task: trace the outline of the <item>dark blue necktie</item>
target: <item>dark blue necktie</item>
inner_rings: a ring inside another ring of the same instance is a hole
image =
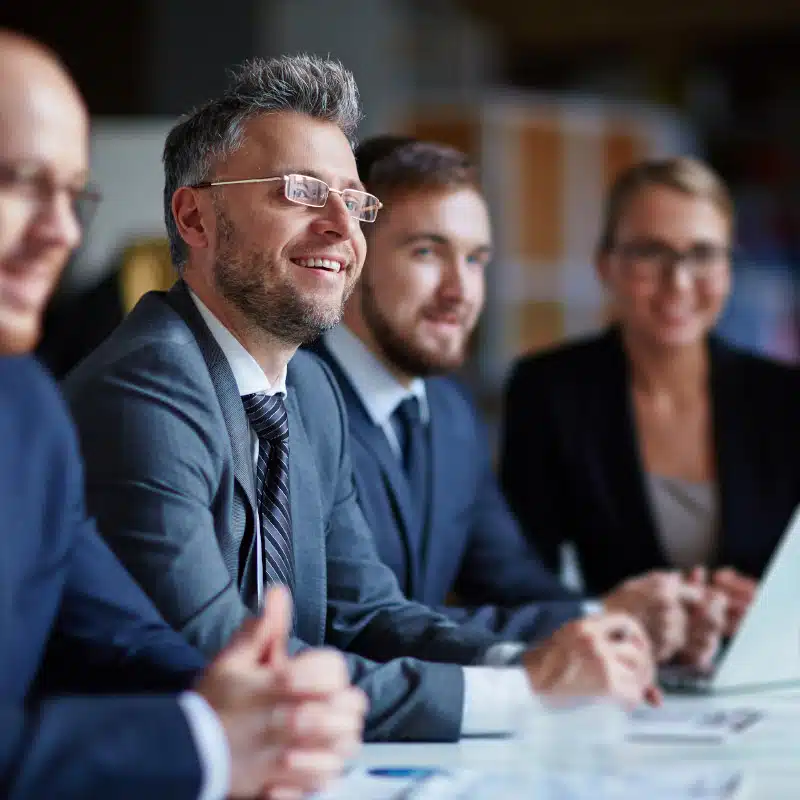
[[[280,394],[272,395],[259,392],[243,396],[242,400],[251,425],[258,437],[259,449],[256,473],[256,498],[260,512],[263,564],[266,585],[284,584],[294,596],[294,566],[289,497],[289,479],[288,418],[283,398]]]
[[[427,427],[421,417],[420,402],[416,396],[409,396],[398,405],[391,418],[391,423],[397,437],[404,469],[407,478],[416,520],[417,531],[421,534],[424,530],[427,519],[430,485],[430,459]]]

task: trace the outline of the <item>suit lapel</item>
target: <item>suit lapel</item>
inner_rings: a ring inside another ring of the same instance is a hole
[[[320,342],[313,349],[328,365],[334,373],[348,409],[348,418],[351,436],[363,446],[375,459],[395,513],[397,524],[406,552],[409,582],[409,596],[413,596],[419,584],[420,540],[417,517],[405,473],[399,460],[391,448],[384,432],[374,424],[348,378],[328,349]]]
[[[166,300],[184,320],[193,333],[208,368],[222,412],[232,452],[235,479],[248,502],[249,510],[247,522],[248,528],[254,525],[256,512],[254,459],[251,445],[252,439],[249,425],[233,373],[224,354],[206,325],[190,296],[186,284],[179,280],[165,296]],[[247,553],[240,553],[240,573],[242,594],[246,597],[255,597],[257,592],[256,583],[257,574],[255,536],[248,536],[249,544]]]
[[[296,398],[296,388],[291,384],[291,366],[287,382],[287,398],[286,402],[289,425],[289,486],[295,579],[296,636],[312,644],[320,644],[324,641],[326,612],[325,601],[327,591],[323,580],[320,586],[320,576],[326,575],[325,531],[321,523],[323,518],[319,494],[319,477],[315,470],[314,454],[307,436]]]
[[[430,493],[427,499],[427,510],[423,526],[423,556],[420,562],[427,567],[423,578],[426,588],[429,580],[438,581],[436,565],[437,543],[433,541],[432,532],[445,530],[444,520],[448,512],[447,498],[451,496],[454,487],[448,479],[451,474],[451,459],[461,457],[452,451],[453,440],[452,435],[451,420],[447,418],[448,409],[440,402],[441,396],[436,390],[432,382],[428,380],[425,384],[430,417],[428,427],[430,446]],[[445,554],[449,560],[453,558],[453,552],[448,547]],[[458,492],[460,487],[455,486],[453,491]]]
[[[222,411],[228,433],[233,454],[235,477],[247,496],[251,509],[255,514],[255,480],[250,428],[234,376],[226,358],[207,327],[190,296],[185,283],[178,281],[166,295],[167,301],[184,319],[192,330],[208,367]]]

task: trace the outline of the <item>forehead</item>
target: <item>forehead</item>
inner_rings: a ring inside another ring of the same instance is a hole
[[[380,212],[385,218],[378,220],[381,229],[391,236],[406,237],[418,234],[430,234],[447,240],[457,246],[467,249],[489,246],[491,242],[491,226],[487,204],[481,193],[469,186],[456,189],[420,190],[387,199],[386,208]]]
[[[691,196],[662,185],[642,188],[631,197],[623,209],[619,222],[617,234],[620,238],[635,236],[651,235],[669,240],[724,239],[730,235],[730,225],[724,214],[708,199]]]
[[[45,74],[14,75],[12,70],[11,80],[4,81],[0,93],[0,151],[6,160],[36,164],[66,179],[77,173],[85,172],[88,161],[88,119],[81,100],[73,89],[56,75],[52,76]]]
[[[237,175],[247,170],[247,177],[267,177],[284,174],[289,171],[309,173],[321,178],[334,187],[353,185],[360,187],[354,156],[348,139],[336,124],[293,112],[267,113],[250,120],[244,125],[244,145],[227,160],[226,167],[228,171],[235,171]]]

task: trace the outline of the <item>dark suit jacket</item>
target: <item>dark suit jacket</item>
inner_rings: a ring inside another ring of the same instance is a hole
[[[600,337],[583,340],[518,362],[508,384],[501,480],[511,505],[548,563],[556,565],[562,541],[575,543],[588,590],[603,593],[624,579],[650,569],[668,566],[651,511],[632,413],[627,360],[618,331],[613,328]],[[797,370],[737,350],[712,337],[710,341],[710,387],[720,508],[720,545],[711,565],[730,565],[756,578],[761,575],[800,497],[800,472],[797,468],[800,439],[800,396]]]
[[[73,431],[55,385],[32,358],[0,358],[0,614],[0,796],[14,798],[158,798],[197,797],[202,774],[188,726],[174,696],[125,696],[140,692],[174,692],[187,688],[203,665],[200,656],[163,622],[148,600],[109,551],[85,516],[81,465]],[[114,691],[115,697],[58,693]]]
[[[473,403],[461,386],[449,378],[434,378],[424,381],[430,416],[428,425],[431,459],[431,476],[427,519],[422,530],[415,521],[421,518],[420,499],[411,495],[408,480],[382,429],[373,422],[343,369],[322,341],[317,342],[313,350],[329,364],[339,384],[348,411],[354,472],[359,501],[374,537],[381,559],[392,569],[404,594],[414,600],[434,607],[461,623],[487,628],[509,639],[531,640],[542,638],[582,612],[579,598],[564,587],[542,563],[531,545],[526,542],[502,495],[491,464],[487,435]],[[465,607],[444,607],[447,596],[454,591]]]
[[[181,281],[168,293],[148,293],[112,336],[67,378],[65,389],[76,418],[87,467],[88,502],[110,544],[167,619],[206,654],[215,653],[256,608],[254,543],[255,491],[250,429],[231,368]],[[327,643],[347,652],[352,678],[371,696],[366,735],[371,738],[456,739],[462,718],[463,676],[456,664],[474,664],[496,640],[487,632],[463,630],[423,606],[405,600],[390,570],[381,563],[355,497],[344,406],[332,375],[316,357],[301,351],[291,361],[287,375],[290,465],[289,481],[296,579],[294,648]],[[380,666],[368,660],[402,659]],[[402,657],[425,657],[435,664]]]

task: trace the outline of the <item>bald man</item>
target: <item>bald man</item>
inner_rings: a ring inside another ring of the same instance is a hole
[[[27,39],[0,30],[0,302],[0,661],[0,797],[213,798],[295,793],[318,787],[337,771],[359,742],[366,704],[361,693],[349,687],[344,662],[337,654],[309,650],[294,659],[287,658],[288,598],[279,588],[268,595],[264,614],[203,672],[202,660],[161,618],[97,535],[84,511],[81,463],[72,428],[54,383],[27,354],[38,340],[42,312],[68,256],[81,240],[78,208],[94,199],[86,187],[88,167],[88,115],[76,87],[52,55]]]

